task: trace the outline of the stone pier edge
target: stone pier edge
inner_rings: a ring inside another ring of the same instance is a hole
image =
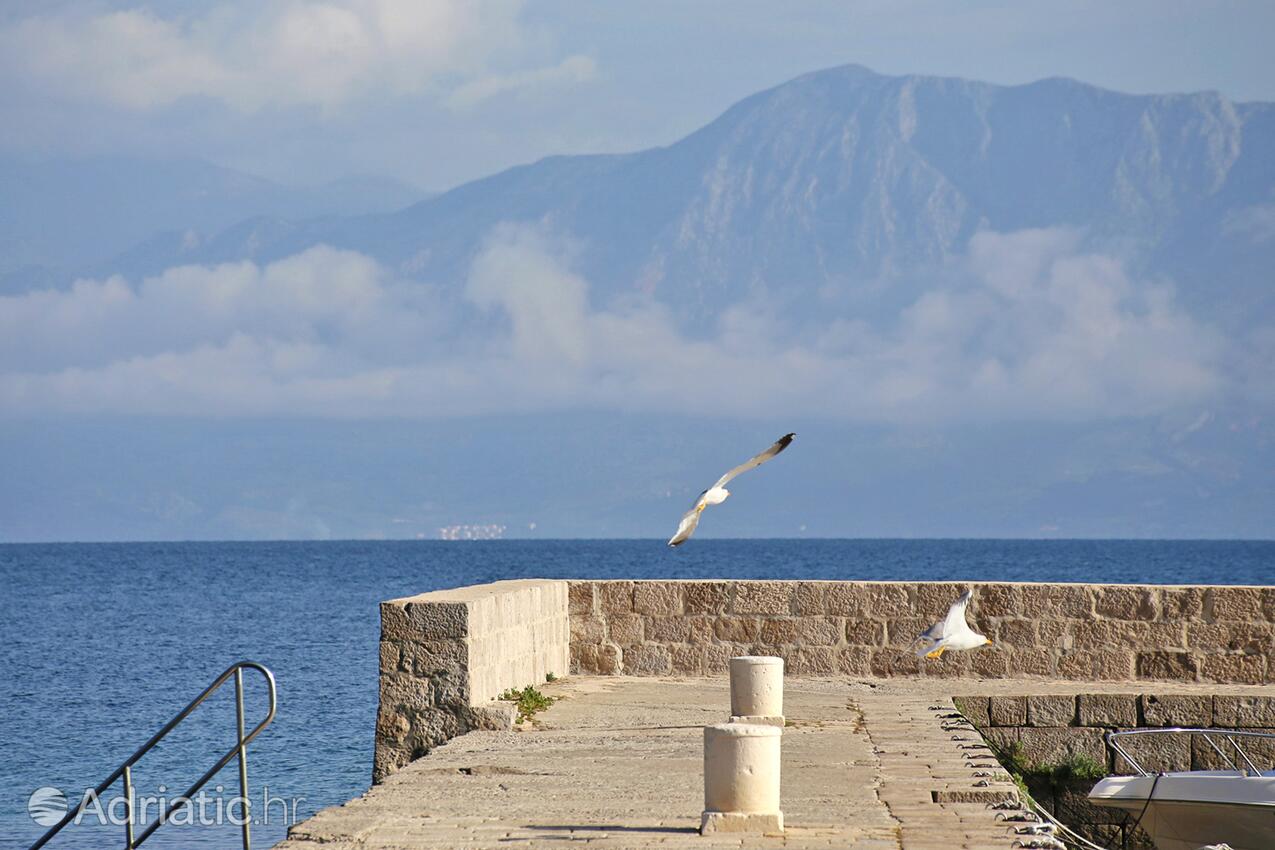
[[[570,580],[526,579],[440,591],[381,603],[380,682],[373,777],[375,782],[442,742],[476,728],[508,728],[514,720],[508,704],[494,701],[502,690],[543,682],[547,674],[724,676],[730,656],[773,655],[784,657],[789,676],[1032,678],[1083,681],[1269,684],[1275,680],[1275,587],[1123,585],[1041,583],[688,580]],[[953,600],[969,587],[976,591],[969,613],[972,625],[995,642],[990,647],[931,660],[916,657],[909,647],[915,636],[944,614]]]

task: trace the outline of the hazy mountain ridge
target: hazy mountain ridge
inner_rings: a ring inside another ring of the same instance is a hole
[[[363,213],[403,208],[427,194],[389,178],[354,176],[311,187],[293,187],[199,160],[183,159],[158,160],[116,156],[79,159],[0,158],[0,273],[24,289],[77,274],[112,273],[132,268],[131,257],[156,251],[173,255],[188,253],[200,244],[204,233],[217,233],[252,216],[267,215],[296,219],[322,215]]]
[[[230,388],[214,416],[152,404],[164,415],[5,419],[0,464],[16,483],[0,511],[0,538],[17,539],[433,535],[442,524],[499,521],[517,535],[663,535],[703,483],[787,429],[801,441],[701,532],[710,535],[1268,536],[1274,494],[1270,367],[1275,216],[1275,104],[1233,103],[1214,93],[1136,97],[1059,79],[1012,87],[932,77],[886,77],[852,66],[811,74],[742,100],[702,129],[669,146],[625,155],[555,157],[490,176],[393,212],[303,218],[266,209],[221,228],[159,232],[90,271],[95,278],[125,274],[141,297],[117,326],[103,319],[103,350],[130,364],[228,347],[226,360],[193,360],[192,387]],[[346,387],[350,362],[388,350],[383,367],[451,365],[387,387],[389,419],[342,398],[298,408],[297,377],[285,372],[260,392],[285,419],[236,419],[234,390],[293,362],[234,348],[247,342],[331,343],[329,384]],[[456,293],[492,253],[491,235],[502,222],[528,222],[575,243],[564,257],[541,257],[516,239],[497,244],[506,259],[484,281],[557,285],[527,309],[528,335],[554,343],[531,354],[568,354],[520,367],[517,334],[499,328],[521,301],[439,306],[434,293]],[[97,326],[84,322],[82,363],[71,332],[12,357],[47,366],[50,387],[67,377],[112,398],[132,398],[148,371],[100,382],[80,369],[114,366],[94,357]],[[445,404],[412,407],[412,390],[464,370],[500,378],[506,350],[515,376],[481,415],[449,415]],[[971,236],[1061,226],[1077,232],[997,236],[981,277],[960,293],[944,270],[972,264]],[[219,324],[182,292],[218,292],[222,276],[237,280],[242,312]],[[714,326],[730,306],[763,296],[776,309],[732,337]],[[764,399],[765,410],[744,414],[688,408],[713,392]],[[351,323],[350,341],[330,339],[346,318],[342,293],[373,291],[378,309]],[[261,266],[167,276],[149,289],[137,281],[175,266],[247,260]],[[938,399],[914,416],[890,412],[886,389]],[[542,374],[554,375],[544,406],[519,414],[518,398]],[[985,409],[977,380],[988,364],[1009,389]],[[599,310],[637,292],[664,304],[649,313]],[[271,280],[300,287],[297,299],[256,300]],[[646,401],[589,395],[598,385],[638,387]],[[362,258],[306,249],[320,243],[368,254],[394,273],[388,276]],[[813,380],[806,408],[787,407],[785,389]],[[122,350],[119,343],[160,325],[152,349]],[[1073,284],[1051,292],[1054,269],[1084,265]],[[771,363],[794,363],[779,385],[760,382]],[[574,271],[588,281],[586,306],[572,302]],[[1011,261],[1030,251],[1044,266],[1022,269]],[[44,268],[41,286],[67,282]],[[1111,254],[1086,265],[1085,249]],[[615,384],[628,373],[653,380]]]
[[[849,292],[884,277],[924,269],[962,252],[974,232],[1064,225],[1083,228],[1090,246],[1121,251],[1139,269],[1177,279],[1187,302],[1206,307],[1217,292],[1195,292],[1227,270],[1227,290],[1248,306],[1269,299],[1262,270],[1275,253],[1269,234],[1248,232],[1235,221],[1275,200],[1275,105],[1231,102],[1217,93],[1127,96],[1061,78],[1009,87],[949,78],[878,75],[856,65],[809,74],[740,101],[707,126],[672,145],[627,155],[555,157],[478,180],[394,213],[303,222],[242,224],[188,250],[174,252],[171,244],[129,254],[119,271],[150,274],[177,263],[279,258],[320,242],[368,253],[411,277],[446,283],[461,279],[484,238],[502,221],[533,221],[580,240],[580,269],[595,285],[595,298],[642,290],[709,316],[754,292]]]

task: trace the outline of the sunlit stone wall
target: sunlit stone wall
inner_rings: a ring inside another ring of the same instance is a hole
[[[494,701],[503,690],[544,682],[548,674],[565,675],[569,667],[567,585],[564,581],[519,580],[440,591],[381,603],[381,624],[379,697],[373,777],[375,782],[444,741],[474,729],[511,729],[514,712],[509,704]]]
[[[1257,684],[1275,681],[1275,587],[1259,587],[909,582],[720,581],[572,581],[570,587],[572,672],[617,675],[712,675],[726,673],[728,658],[738,655],[776,655],[784,658],[790,675],[1036,677],[1075,680],[1220,682]],[[976,592],[968,614],[973,627],[993,640],[993,646],[931,660],[916,657],[910,646],[918,634],[945,614],[950,604],[971,585]]]

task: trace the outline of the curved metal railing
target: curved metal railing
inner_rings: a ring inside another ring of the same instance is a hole
[[[1206,728],[1170,727],[1166,728],[1148,728],[1107,733],[1106,740],[1112,750],[1122,757],[1139,775],[1148,776],[1152,773],[1143,768],[1120,743],[1119,738],[1160,734],[1178,734],[1201,735],[1211,748],[1236,772],[1245,772],[1214,740],[1214,736],[1222,739],[1244,763],[1248,772],[1253,775],[1259,775],[1263,772],[1238,742],[1236,738],[1254,738],[1275,741],[1275,733],[1259,731]]]
[[[276,689],[274,676],[268,668],[256,662],[241,661],[232,665],[118,768],[96,787],[91,795],[85,794],[81,801],[31,846],[30,850],[38,850],[78,816],[91,799],[96,799],[122,777],[126,812],[126,850],[137,848],[161,826],[171,820],[174,814],[190,804],[193,796],[237,755],[239,762],[240,798],[244,807],[241,830],[244,850],[250,850],[250,825],[246,746],[274,720],[276,709]],[[237,730],[237,743],[206,772],[181,796],[173,799],[156,821],[135,837],[131,768],[170,732],[233,676],[235,681]],[[243,669],[253,669],[262,674],[268,686],[269,708],[266,717],[245,736]]]

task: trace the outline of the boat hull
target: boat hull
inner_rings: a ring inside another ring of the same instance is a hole
[[[1097,805],[1126,810],[1135,821],[1141,815],[1140,826],[1154,841],[1158,850],[1196,850],[1205,845],[1226,843],[1236,850],[1270,850],[1275,847],[1275,775],[1247,776],[1234,772],[1193,771],[1149,776],[1110,777],[1099,782],[1089,794],[1089,801]]]

